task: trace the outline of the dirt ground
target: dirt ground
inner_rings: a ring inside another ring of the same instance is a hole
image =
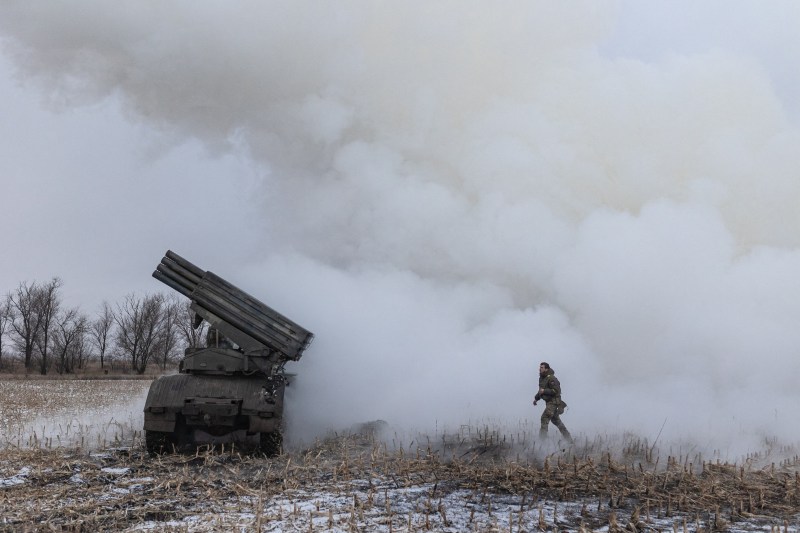
[[[723,464],[688,465],[671,458],[660,467],[630,456],[626,464],[577,445],[547,456],[541,462],[512,460],[513,450],[500,444],[464,443],[447,449],[390,450],[372,435],[353,434],[328,438],[304,450],[269,458],[222,449],[191,454],[146,455],[141,445],[99,451],[7,449],[0,452],[0,529],[7,531],[95,530],[222,531],[741,531],[797,531],[800,518],[800,476],[797,461],[761,468]]]

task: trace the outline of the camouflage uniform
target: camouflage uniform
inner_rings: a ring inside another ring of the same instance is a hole
[[[562,436],[566,439],[571,442],[572,438],[569,432],[561,420],[559,415],[563,412],[566,405],[561,399],[561,389],[559,381],[555,376],[553,369],[548,369],[545,375],[540,375],[539,382],[539,389],[544,391],[540,394],[536,392],[535,401],[544,400],[547,404],[541,417],[540,438],[544,438],[547,436],[549,423],[552,422],[560,431]]]

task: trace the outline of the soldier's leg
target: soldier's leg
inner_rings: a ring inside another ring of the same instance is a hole
[[[555,415],[557,417],[556,411],[556,407],[552,403],[548,402],[541,416],[540,438],[546,438],[548,433],[548,427],[550,422]]]
[[[564,424],[561,420],[557,412],[555,412],[551,420],[556,426],[559,430],[564,438],[570,442],[573,440],[569,432]]]

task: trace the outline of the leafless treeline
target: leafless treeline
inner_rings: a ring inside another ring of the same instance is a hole
[[[66,374],[85,369],[89,362],[98,362],[100,369],[107,369],[111,364],[143,374],[149,365],[157,365],[164,370],[179,358],[185,348],[199,346],[204,328],[192,329],[194,315],[186,301],[181,301],[177,296],[158,293],[141,296],[130,294],[121,302],[114,305],[104,302],[98,312],[90,316],[76,307],[65,306],[60,293],[62,282],[58,277],[48,282],[23,282],[0,301],[0,370],[21,363],[27,372],[34,371],[44,374],[54,371],[60,374]]]

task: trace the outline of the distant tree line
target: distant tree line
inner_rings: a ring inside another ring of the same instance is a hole
[[[62,281],[57,277],[48,282],[23,282],[0,300],[0,372],[23,367],[26,372],[69,374],[84,371],[91,365],[106,371],[112,369],[144,374],[149,365],[156,365],[163,371],[178,361],[186,347],[200,347],[205,325],[193,329],[194,314],[188,301],[181,301],[177,296],[158,293],[141,296],[130,294],[121,302],[112,305],[105,301],[95,315],[87,315],[78,308],[65,306],[61,296]]]

